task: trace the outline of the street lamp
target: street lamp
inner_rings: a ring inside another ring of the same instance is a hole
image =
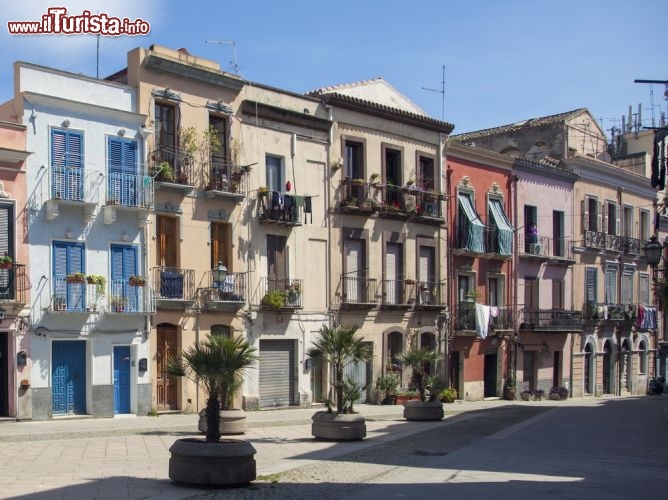
[[[220,283],[224,282],[228,274],[228,270],[226,266],[220,260],[215,268],[212,269],[213,281]]]
[[[659,242],[657,240],[656,236],[652,235],[650,239],[645,245],[645,254],[647,263],[652,267],[656,267],[660,263],[663,251],[663,245]]]

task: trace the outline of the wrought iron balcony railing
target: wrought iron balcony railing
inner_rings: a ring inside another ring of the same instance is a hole
[[[568,238],[556,238],[544,236],[535,236],[527,235],[524,239],[524,244],[522,248],[522,253],[526,256],[535,256],[540,258],[551,259],[573,260],[572,241]]]
[[[79,281],[73,281],[65,276],[56,276],[53,278],[54,286],[54,292],[52,298],[52,311],[81,312],[86,311],[86,282],[83,278]]]
[[[341,304],[346,305],[374,305],[377,303],[376,292],[378,284],[376,278],[370,278],[351,276],[341,276]]]
[[[299,279],[283,278],[267,278],[262,278],[261,286],[262,298],[259,304],[265,308],[282,309],[298,309],[302,308],[303,285],[303,280]]]
[[[120,313],[148,313],[153,312],[152,289],[147,282],[140,285],[134,284],[128,279],[116,279],[110,281],[108,304],[108,311]]]
[[[230,302],[245,302],[246,292],[245,273],[228,273],[222,281],[217,280],[215,275],[218,271],[209,271],[208,276],[208,287],[205,296],[205,300],[209,301]]]
[[[617,321],[630,320],[634,319],[636,314],[635,307],[631,304],[612,304],[598,303],[596,304],[590,303],[585,305],[582,315],[584,320],[595,321],[602,321],[615,320]]]
[[[382,304],[385,306],[407,306],[415,302],[415,294],[416,284],[415,280],[382,280]]]
[[[156,182],[160,182],[190,186],[194,185],[193,165],[194,161],[192,156],[173,147],[167,146],[159,146],[149,154],[149,170]]]
[[[454,306],[453,319],[454,317],[454,330],[459,331],[470,331],[476,330],[476,303],[472,302],[461,302]],[[509,307],[495,307],[495,316],[491,314],[489,328],[492,330],[509,330],[513,328],[513,309]]]
[[[163,301],[193,301],[195,298],[195,282],[193,269],[184,269],[173,267],[160,266],[152,269],[152,283],[154,283],[154,292],[156,300]]]
[[[291,195],[274,191],[268,191],[259,194],[258,217],[261,223],[291,226],[302,225],[304,206],[298,201],[296,196]]]
[[[209,164],[207,186],[207,190],[216,191],[233,194],[246,195],[245,185],[242,181],[247,173],[247,168],[235,165],[227,161],[213,161]]]
[[[446,303],[447,287],[445,282],[434,280],[427,281],[421,281],[417,282],[417,305],[424,307],[432,306],[437,307],[444,307]]]
[[[123,207],[136,208],[151,208],[154,204],[154,185],[153,178],[148,175],[141,175],[118,173],[110,173],[108,177],[106,201],[107,205],[118,205]]]
[[[27,302],[27,292],[29,288],[25,265],[13,263],[6,267],[0,268],[0,301],[6,301],[24,304]]]
[[[578,311],[558,309],[524,309],[519,312],[519,329],[549,331],[566,331],[581,330],[583,321],[582,312]]]

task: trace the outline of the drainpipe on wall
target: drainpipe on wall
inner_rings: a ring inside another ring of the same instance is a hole
[[[452,242],[448,239],[451,233],[450,228],[452,221],[450,217],[451,212],[451,187],[453,170],[447,166],[447,157],[444,165],[446,168],[446,217],[447,222],[446,227],[446,264],[448,276],[448,280],[451,280],[454,275],[451,247]],[[451,314],[452,297],[451,290],[456,290],[456,284],[453,286],[446,286],[447,305],[449,314],[446,315],[445,322],[445,361],[444,365],[445,375],[445,379],[448,383],[448,387],[452,387],[450,360],[449,359],[449,335],[452,315]],[[459,386],[455,389],[459,390]]]
[[[621,327],[617,326],[619,342],[619,362],[618,377],[619,379],[618,396],[621,396],[622,384],[622,370],[621,343]],[[621,296],[622,276],[624,269],[623,270],[622,254],[620,253],[618,257],[618,267],[617,280],[616,278],[617,294],[621,300]],[[623,187],[618,187],[617,192],[617,197],[618,211],[616,214],[621,221],[622,199]],[[615,229],[617,229],[617,225],[615,220]],[[627,373],[627,377],[632,374]]]
[[[450,287],[450,269],[448,264],[450,256],[448,235],[449,235],[447,223],[443,229],[439,225],[438,232],[438,241],[446,241],[445,248],[446,272],[446,290],[445,294],[446,304],[446,309],[444,314],[438,314],[436,320],[436,324],[439,336],[443,341],[443,370],[444,380],[448,381],[449,365],[449,314],[450,310],[449,305],[449,296],[448,291]],[[448,139],[443,133],[439,133],[439,152],[438,157],[439,165],[438,167],[442,181],[444,169],[447,165],[447,143]],[[450,171],[446,171],[446,176],[445,180],[446,186],[446,195],[449,194]],[[445,238],[441,239],[441,231],[445,232]],[[447,209],[446,211],[446,221],[448,216]],[[446,209],[448,202],[446,198]]]
[[[326,163],[324,171],[324,176],[323,180],[325,184],[327,215],[326,219],[328,239],[327,249],[326,276],[326,288],[328,292],[326,296],[326,308],[329,313],[332,303],[331,296],[332,298],[331,256],[332,258],[331,248],[332,230],[330,205],[331,201],[331,184],[328,178],[330,170],[331,154],[331,149],[334,138],[334,123],[332,107],[326,104],[323,99],[322,102],[327,112],[327,118],[330,123],[328,134],[326,153]],[[332,315],[328,313],[329,322],[329,327],[333,327],[332,320]]]
[[[513,311],[513,327],[511,337],[511,368],[516,380],[517,362],[517,345],[518,341],[517,318],[518,284],[515,274],[518,266],[519,246],[519,233],[516,229],[515,234],[515,249],[511,261],[511,276],[514,276],[512,290],[513,295],[512,299]],[[519,176],[515,174],[511,178],[512,199],[511,206],[514,228],[518,228],[518,193],[517,184],[519,180]]]

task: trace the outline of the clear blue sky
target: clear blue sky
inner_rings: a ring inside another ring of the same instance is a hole
[[[247,79],[296,92],[305,92],[319,87],[381,76],[435,119],[442,117],[442,95],[422,88],[440,89],[445,64],[445,120],[455,124],[454,134],[587,107],[607,131],[632,105],[634,113],[642,103],[644,125],[651,126],[652,102],[656,121],[667,108],[663,85],[634,84],[634,78],[668,80],[665,19],[667,14],[665,0],[510,0],[348,1],[329,2],[236,0],[170,2],[166,0],[70,1],[6,1],[0,13],[3,28],[0,32],[0,102],[12,96],[12,63],[21,60],[95,77],[96,73],[96,37],[56,35],[24,36],[8,35],[6,21],[40,19],[50,6],[66,6],[70,15],[86,10],[133,19],[141,17],[152,25],[147,36],[100,37],[100,77],[124,68],[127,50],[155,43],[173,48],[186,47],[192,54],[219,61],[224,70],[232,71],[233,49],[228,45],[205,44],[205,40],[235,41],[240,74]]]

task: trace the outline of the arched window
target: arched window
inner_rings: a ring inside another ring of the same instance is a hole
[[[584,391],[589,394],[593,393],[593,378],[591,372],[593,368],[592,357],[592,351],[591,344],[587,343],[585,347],[584,366]]]
[[[223,325],[212,325],[211,328],[211,336],[220,336],[230,338],[231,336],[231,329],[229,326]]]
[[[397,354],[403,351],[403,333],[396,331],[388,333],[387,340],[387,356],[386,367],[388,371],[401,372],[401,364],[396,362],[395,357]]]
[[[647,345],[644,340],[639,343],[639,372],[642,374],[648,374],[648,354]]]

